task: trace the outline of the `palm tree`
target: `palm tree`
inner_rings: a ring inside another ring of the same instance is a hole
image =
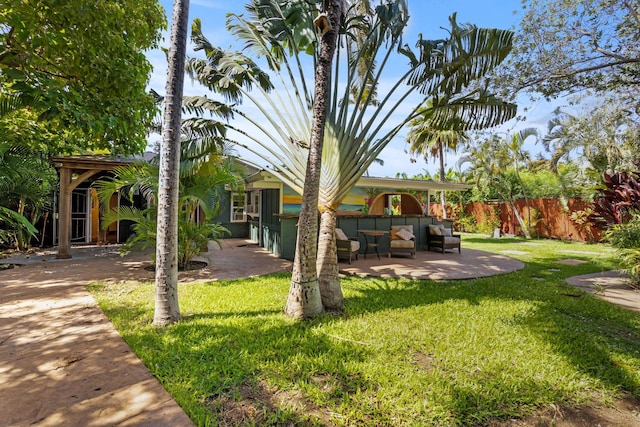
[[[331,67],[336,49],[338,31],[345,0],[332,0],[327,4],[328,9],[319,14],[314,21],[321,36],[320,43],[320,50],[316,67],[311,136],[302,199],[302,203],[298,226],[297,241],[292,274],[291,285],[284,312],[294,318],[314,317],[323,310],[322,301],[316,268],[318,224],[317,219],[318,198],[320,185],[321,165],[326,119],[330,97],[328,92],[331,75]]]
[[[419,39],[417,51],[408,48],[401,38],[408,19],[406,1],[390,0],[378,4],[372,17],[355,14],[353,6],[347,10],[340,33],[342,49],[337,51],[333,71],[324,140],[318,205],[321,212],[317,268],[324,308],[340,308],[342,304],[335,247],[336,209],[364,172],[401,129],[423,109],[423,105],[438,92],[463,92],[468,84],[499,64],[510,51],[512,33],[508,31],[479,29],[470,25],[459,26],[452,16],[450,39],[434,41]],[[198,20],[194,24],[191,35],[198,48],[205,52],[207,60],[191,59],[188,68],[193,77],[213,90],[223,90],[228,99],[249,101],[261,113],[249,115],[237,106],[234,111],[239,119],[229,128],[238,143],[273,166],[270,171],[292,189],[302,194],[309,149],[314,98],[306,81],[305,60],[307,51],[314,65],[318,60],[318,52],[310,33],[316,9],[303,1],[254,1],[247,9],[249,17],[230,15],[228,24],[235,37],[245,42],[246,48],[263,56],[280,82],[277,92],[271,93],[272,83],[248,56],[236,52],[226,52],[211,45],[201,33]],[[439,105],[430,111],[434,123],[443,125],[452,120],[453,111],[459,117],[465,109],[476,115],[482,110],[493,111],[492,118],[497,124],[515,115],[515,104],[503,107],[475,105],[475,101],[484,94],[479,90],[468,90],[445,108]],[[410,63],[405,71],[377,103],[371,101],[389,63],[399,58]],[[378,60],[368,62],[367,79],[355,96],[353,88],[362,73],[357,70],[364,55]],[[389,125],[393,116],[416,93],[419,99],[406,116]],[[368,35],[364,40],[352,36],[357,30]],[[252,83],[253,92],[247,89],[247,82]]]
[[[34,226],[42,214],[48,212],[51,207],[51,194],[57,181],[56,173],[50,166],[47,159],[47,154],[38,147],[33,147],[30,140],[24,136],[18,135],[10,129],[16,125],[15,121],[25,117],[17,117],[24,112],[27,122],[33,123],[33,118],[25,108],[32,102],[27,97],[19,95],[0,95],[0,163],[2,167],[0,173],[0,244],[14,245],[18,249],[25,249],[31,238],[36,237],[37,231]]]
[[[410,129],[406,140],[410,143],[409,150],[412,155],[419,154],[423,155],[426,161],[429,156],[439,159],[439,178],[442,183],[446,181],[445,163],[444,159],[445,155],[445,149],[455,153],[458,149],[460,144],[465,144],[469,141],[469,137],[465,131],[451,130],[437,130],[433,128],[422,118],[416,118],[409,123]],[[443,218],[447,219],[446,206],[446,200],[445,191],[440,191],[441,199]]]
[[[531,210],[529,206],[529,202],[526,189],[520,173],[520,164],[529,159],[528,153],[523,150],[523,146],[526,140],[531,137],[535,137],[537,141],[538,133],[537,128],[527,128],[507,136],[507,148],[513,160],[512,164],[517,178],[520,184],[527,209],[528,220],[527,225],[523,230],[526,238],[531,238],[530,230],[531,224]]]
[[[558,177],[558,163],[563,159],[566,161],[570,160],[569,154],[581,146],[581,143],[570,130],[574,126],[577,124],[577,117],[576,117],[557,108],[553,111],[554,116],[547,124],[547,134],[540,140],[546,151],[551,153],[551,157],[549,160],[550,170]]]
[[[471,147],[457,162],[458,166],[469,163],[471,168],[466,171],[467,178],[478,187],[486,187],[498,193],[501,199],[507,202],[511,208],[525,236],[530,239],[529,229],[515,206],[515,200],[519,198],[524,188],[523,184],[518,171],[522,156],[521,147],[527,136],[535,134],[535,130],[526,129],[512,136],[510,143],[496,135],[490,137]],[[508,173],[512,170],[514,174]],[[517,148],[517,153],[513,151]]]
[[[210,219],[217,213],[223,195],[221,189],[228,185],[236,189],[239,178],[238,171],[231,156],[203,163],[196,172],[187,168],[181,171],[178,205],[179,206],[177,250],[177,261],[179,270],[185,268],[194,256],[198,255],[209,240],[222,237],[228,230],[218,224],[210,223]],[[117,192],[133,201],[133,195],[140,192],[146,200],[152,201],[142,210],[132,206],[120,206],[104,212],[101,219],[103,229],[115,222],[124,220],[132,222],[134,232],[121,248],[121,253],[125,254],[136,249],[144,250],[155,247],[157,243],[158,180],[159,172],[157,162],[141,163],[119,167],[114,170],[114,176],[96,181],[94,185],[97,190],[102,206],[107,206],[113,194]],[[158,263],[154,254],[154,264]],[[183,144],[183,152],[187,144]]]
[[[156,269],[155,280],[156,286],[155,307],[153,325],[160,327],[176,322],[181,318],[178,299],[178,255],[177,251],[178,235],[178,204],[180,148],[181,112],[183,90],[189,6],[189,0],[174,0],[167,74],[166,92],[163,120],[162,141],[160,149],[160,165],[159,172],[156,259]]]

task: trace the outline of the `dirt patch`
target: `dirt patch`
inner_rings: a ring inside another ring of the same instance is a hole
[[[305,399],[301,392],[281,390],[268,386],[266,382],[262,381],[255,385],[244,384],[234,393],[230,393],[212,398],[209,405],[214,413],[220,426],[259,425],[323,426],[333,426],[330,413]],[[288,421],[283,422],[283,413],[288,414],[284,418]]]
[[[416,363],[426,371],[431,371],[434,367],[435,358],[432,356],[419,351],[414,354],[414,359]]]
[[[505,421],[497,421],[489,424],[493,427],[545,427],[549,426],[560,427],[591,427],[595,426],[610,427],[629,427],[640,426],[640,397],[627,396],[614,402],[613,406],[590,405],[576,408],[560,406],[552,404],[547,408],[523,419],[513,419]]]

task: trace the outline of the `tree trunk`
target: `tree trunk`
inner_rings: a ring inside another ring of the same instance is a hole
[[[336,222],[336,212],[332,209],[325,209],[321,214],[319,239],[318,244],[317,271],[322,302],[325,309],[330,310],[342,310],[344,303],[343,296],[340,284],[335,234]]]
[[[45,242],[47,224],[49,216],[49,211],[45,211],[43,219],[43,223],[41,232],[40,237],[40,243],[39,247],[41,248],[44,247],[44,240]]]
[[[176,322],[181,318],[178,301],[178,215],[181,114],[185,67],[189,8],[189,0],[174,0],[170,44],[168,56],[168,66],[162,130],[162,140],[160,150],[156,258],[156,267],[155,280],[156,284],[155,307],[153,324],[159,327]]]
[[[440,171],[440,182],[446,182],[446,177],[444,161],[444,148],[441,142],[438,147],[439,151]],[[442,209],[442,218],[447,220],[446,197],[444,190],[440,192],[441,203]]]
[[[515,171],[516,175],[521,187],[526,206],[527,208],[528,220],[527,224],[523,227],[523,232],[526,238],[529,239],[531,238],[530,228],[531,226],[531,210],[526,190],[523,182],[520,176],[519,171],[516,164]],[[515,205],[514,208],[515,210]],[[523,222],[524,225],[524,221]]]
[[[319,188],[324,133],[328,104],[328,93],[332,62],[336,47],[338,29],[343,0],[330,0],[328,4],[328,20],[326,15],[320,14],[315,21],[318,30],[321,34],[320,52],[316,71],[314,91],[313,119],[301,209],[298,225],[297,241],[290,289],[285,308],[285,313],[294,318],[312,318],[323,310],[316,267],[318,228],[318,210]]]
[[[513,211],[517,221],[524,233],[526,238],[528,239],[530,238],[530,234],[528,231],[524,221],[522,217],[518,211],[513,201],[509,201],[509,205],[510,205]]]

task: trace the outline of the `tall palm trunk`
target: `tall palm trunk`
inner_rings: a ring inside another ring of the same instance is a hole
[[[524,234],[527,239],[531,238],[530,234],[526,226],[525,222],[517,209],[517,208],[514,201],[513,200],[509,200],[508,202],[520,227],[523,231]]]
[[[524,234],[526,239],[530,239],[531,237],[530,226],[531,228],[531,209],[529,204],[529,200],[527,194],[524,184],[520,175],[518,167],[516,163],[515,168],[515,173],[518,180],[521,186],[525,203],[527,209],[528,219],[528,224],[525,224],[521,218],[515,207],[515,204],[513,204],[513,208],[519,221]]]
[[[338,29],[343,0],[330,0],[328,4],[327,15],[321,13],[315,21],[318,30],[321,34],[320,52],[315,76],[314,99],[310,147],[308,156],[302,200],[302,205],[299,219],[297,241],[290,289],[284,313],[295,318],[308,318],[316,315],[323,310],[316,268],[316,261],[318,246],[318,209],[319,189],[324,132],[329,100],[328,93],[331,71],[331,66],[336,48]]]
[[[318,245],[317,270],[319,281],[319,285],[322,301],[324,308],[328,310],[342,310],[344,303],[343,296],[339,279],[339,271],[335,236],[336,220],[336,211],[332,209],[324,209],[321,214],[320,229]]]
[[[178,301],[178,216],[181,110],[183,93],[189,8],[189,0],[174,0],[170,44],[168,59],[168,67],[160,152],[156,254],[156,269],[155,280],[156,284],[155,307],[153,325],[164,326],[180,320],[180,313]]]
[[[446,178],[444,160],[444,145],[441,141],[438,147],[439,153],[440,171],[440,181],[445,183]],[[442,218],[447,220],[446,200],[446,196],[444,190],[440,192],[442,211]]]

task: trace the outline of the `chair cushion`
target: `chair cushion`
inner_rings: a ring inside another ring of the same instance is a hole
[[[444,238],[444,243],[447,244],[459,244],[460,242],[460,238],[456,237],[446,236]]]
[[[403,229],[398,230],[396,234],[400,239],[406,240],[410,240],[414,238],[415,237],[412,233],[407,230],[403,228]]]
[[[411,240],[405,240],[399,239],[397,240],[391,240],[390,243],[390,248],[414,248],[415,246],[415,242]]]
[[[443,236],[452,236],[452,230],[449,228],[444,228],[444,226],[441,230]]]
[[[352,241],[354,240],[350,241],[351,247],[351,252],[354,252],[359,250],[360,248],[360,242],[358,241]]]
[[[336,228],[335,231],[336,239],[339,240],[349,240],[345,233],[344,232],[341,228]]]
[[[440,227],[437,225],[428,225],[429,233],[431,235],[435,235],[439,236],[443,234],[442,233]]]
[[[400,237],[401,230],[404,230],[409,233],[412,237],[409,237],[409,239],[416,236],[413,236],[413,225],[409,224],[411,225],[397,225],[391,226],[390,236],[391,240],[400,239],[405,240],[404,237]]]

